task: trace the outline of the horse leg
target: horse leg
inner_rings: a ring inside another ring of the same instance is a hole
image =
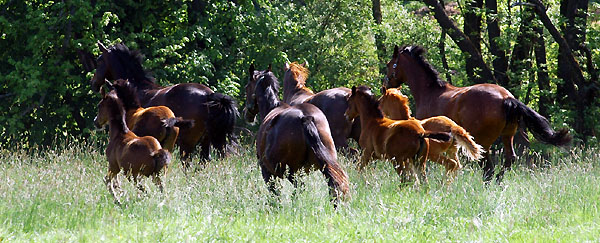
[[[275,187],[273,179],[274,175],[270,172],[269,172],[267,168],[261,164],[260,166],[261,168],[261,172],[264,180],[270,192],[276,195],[280,195],[279,194],[275,189]]]
[[[140,182],[142,181],[138,181],[138,177],[140,177],[136,175],[132,175],[134,185],[143,193],[145,193],[145,189],[142,183]]]
[[[205,136],[202,140],[200,144],[201,146],[201,150],[200,155],[201,163],[204,163],[211,160],[210,151],[210,138],[207,136]]]
[[[502,140],[504,148],[504,152],[505,158],[504,165],[501,169],[496,178],[497,182],[499,183],[502,181],[505,171],[510,169],[510,168],[516,157],[513,146],[513,140],[514,136],[506,135],[507,136],[502,136]]]
[[[368,164],[372,158],[373,157],[373,153],[372,149],[365,149],[360,159],[358,170],[359,172],[363,170]]]
[[[153,175],[153,181],[157,186],[158,187],[160,192],[163,193],[164,191],[163,183],[159,175],[158,174],[154,174],[156,175]]]
[[[113,173],[110,170],[107,175],[105,177],[105,183],[108,188],[109,191],[113,197],[115,204],[120,205],[121,205],[120,201],[118,197],[115,192],[114,183],[115,180],[117,176],[117,174]]]
[[[487,183],[492,179],[494,172],[494,168],[495,166],[491,158],[490,153],[490,149],[486,150],[483,156],[484,158],[479,161],[479,165],[482,167],[483,171],[483,181]]]

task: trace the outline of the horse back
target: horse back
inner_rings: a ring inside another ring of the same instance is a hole
[[[287,165],[292,173],[302,168],[308,168],[316,163],[312,161],[307,157],[310,148],[306,145],[306,141],[303,132],[302,118],[308,116],[312,116],[320,136],[323,143],[329,150],[335,154],[335,149],[333,141],[331,137],[327,120],[323,113],[316,106],[309,104],[299,104],[301,105],[290,106],[283,109],[275,109],[268,114],[261,125],[258,132],[256,144],[257,148],[257,155],[262,165],[275,174],[280,174],[281,170]]]
[[[210,94],[214,93],[211,89],[204,85],[195,83],[183,83],[162,88],[156,91],[152,97],[148,101],[144,103],[144,107],[157,106],[166,106],[173,112],[175,116],[185,119],[191,119],[202,120],[201,118],[206,117],[208,112],[207,107],[201,105],[206,103]]]
[[[436,106],[440,109],[429,115],[443,115],[447,116],[474,136],[477,143],[482,145],[487,149],[497,137],[501,135],[507,126],[506,115],[503,106],[504,99],[514,97],[511,93],[502,87],[494,84],[479,84],[466,87],[456,88],[442,95],[440,101],[440,105]]]

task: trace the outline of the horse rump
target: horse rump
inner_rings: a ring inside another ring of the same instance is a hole
[[[335,157],[330,154],[329,151],[322,142],[317,128],[313,116],[303,116],[301,119],[305,140],[307,144],[311,149],[320,165],[323,169],[324,174],[328,180],[328,184],[332,189],[331,193],[337,201],[338,195],[338,190],[347,195],[349,191],[349,186],[348,177],[346,173],[339,165]]]
[[[155,152],[152,155],[153,158],[155,163],[155,168],[154,173],[159,173],[162,169],[170,164],[172,159],[171,155],[167,150],[163,149],[160,149]]]
[[[518,122],[518,120],[523,119],[527,127],[531,131],[535,138],[545,143],[557,146],[566,146],[571,142],[572,138],[567,129],[563,128],[556,131],[551,127],[549,121],[544,117],[515,98],[508,98],[503,101],[503,106],[507,121],[510,122]]]
[[[239,114],[236,104],[233,98],[227,95],[219,93],[213,93],[208,96],[207,106],[209,115],[205,123],[209,137],[210,135],[211,144],[221,151],[225,149],[227,138],[229,138],[231,143],[236,143],[236,138],[234,135],[234,128],[235,122]]]

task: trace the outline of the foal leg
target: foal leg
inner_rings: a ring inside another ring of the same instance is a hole
[[[373,156],[373,150],[371,149],[365,149],[363,152],[362,156],[361,156],[358,168],[358,171],[361,172],[367,165],[369,163]]]
[[[510,168],[516,157],[513,146],[513,140],[514,136],[502,136],[502,140],[504,148],[504,152],[505,158],[504,165],[500,171],[497,175],[497,183],[499,183],[502,181],[505,171],[510,169]]]
[[[164,191],[163,183],[159,175],[158,174],[154,174],[156,175],[153,175],[153,181],[157,186],[158,187],[160,192],[163,193]]]
[[[115,180],[117,176],[117,174],[113,173],[110,170],[106,176],[104,181],[109,191],[113,197],[115,204],[120,205],[120,201],[118,197],[115,192],[114,183]]]

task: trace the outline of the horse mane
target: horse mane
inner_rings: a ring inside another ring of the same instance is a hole
[[[130,110],[140,108],[141,104],[136,94],[137,89],[127,80],[120,79],[115,81],[113,85],[115,89],[117,95],[122,102],[125,110]]]
[[[111,106],[110,108],[110,112],[112,116],[111,120],[115,120],[122,126],[121,130],[125,132],[128,132],[129,130],[126,124],[125,119],[126,109],[125,111],[123,103],[122,101],[118,96],[115,90],[112,90],[106,95],[105,99],[109,99],[113,101]]]
[[[362,85],[357,87],[356,88],[356,94],[360,94],[360,95],[365,97],[366,105],[369,111],[374,112],[374,114],[383,119],[384,115],[382,111],[379,107],[379,100],[375,98],[371,91],[371,90],[368,86]]]
[[[270,108],[278,107],[281,103],[278,97],[280,87],[278,80],[272,72],[267,70],[266,71],[262,71],[259,77],[255,87],[259,87],[264,88],[265,93],[269,94],[267,97],[268,104]]]
[[[406,110],[408,114],[408,117],[411,117],[411,111],[409,105],[409,100],[407,96],[403,95],[401,91],[399,89],[395,88],[390,88],[388,89],[387,89],[384,95],[385,96],[389,96],[393,99],[399,102],[399,104],[405,107],[401,107]]]
[[[434,80],[433,84],[436,86],[441,88],[446,86],[447,82],[443,80],[439,77],[439,73],[432,64],[427,61],[423,54],[426,53],[426,49],[420,46],[406,46],[401,49],[404,50],[408,50],[412,58],[416,60],[419,65],[423,68],[430,79]]]
[[[150,71],[144,69],[142,65],[144,58],[140,51],[136,50],[132,51],[126,45],[122,43],[118,43],[110,47],[109,50],[117,56],[123,66],[126,73],[126,78],[130,78],[130,81],[136,82],[136,84],[141,85],[155,84],[156,80],[152,75]]]
[[[308,77],[309,71],[308,69],[297,62],[292,62],[292,63],[288,65],[290,66],[289,70],[291,71],[293,77],[297,82],[297,88],[304,88],[306,85],[306,81]],[[304,77],[303,79],[299,79],[300,77]]]
[[[306,68],[298,63],[299,62],[294,62],[290,63],[290,70],[292,73],[292,74],[296,80],[301,76],[305,77],[304,78],[303,80],[298,80],[298,83],[302,83],[302,85],[305,85],[306,84],[306,80],[308,77],[308,72],[309,74],[308,68]]]

